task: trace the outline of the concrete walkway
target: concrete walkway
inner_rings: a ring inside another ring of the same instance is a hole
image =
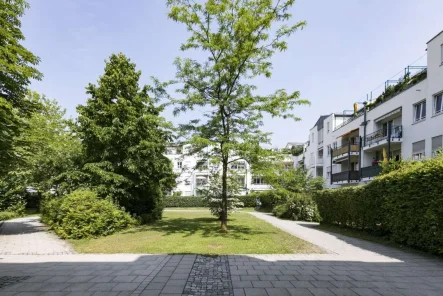
[[[47,231],[47,227],[40,222],[40,217],[36,216],[29,216],[31,217],[26,217],[14,219],[3,222],[3,224],[0,228],[0,255],[52,255],[71,254],[75,253],[69,245],[55,235]]]
[[[27,295],[50,296],[99,295],[122,296],[183,296],[187,295],[272,296],[296,296],[300,295],[317,296],[329,295],[334,296],[349,295],[358,296],[400,296],[443,295],[443,261],[438,258],[409,253],[364,241],[321,231],[314,229],[311,224],[280,220],[272,216],[260,213],[250,213],[255,216],[327,250],[324,254],[239,255],[221,256],[128,254],[68,254],[65,243],[47,232],[36,217],[12,220],[5,224],[0,235],[0,247],[9,241],[9,253],[24,253],[29,254],[31,249],[53,255],[10,255],[0,254],[0,296],[22,296]],[[20,246],[23,241],[26,248]],[[66,253],[55,256],[62,251]]]

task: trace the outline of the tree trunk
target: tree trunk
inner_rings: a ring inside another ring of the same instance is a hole
[[[223,156],[222,161],[222,204],[221,223],[221,231],[223,232],[227,232],[227,223],[228,211],[227,190],[227,178],[228,162],[228,158]]]

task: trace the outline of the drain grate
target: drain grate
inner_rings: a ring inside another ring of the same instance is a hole
[[[7,287],[7,286],[19,283],[30,278],[30,276],[0,276],[0,289]]]

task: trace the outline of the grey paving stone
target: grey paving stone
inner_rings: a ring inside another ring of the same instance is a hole
[[[373,290],[368,288],[352,288],[352,290],[358,294],[360,296],[380,296],[380,294]]]
[[[166,293],[173,294],[181,294],[183,292],[184,286],[166,286],[162,289],[161,294],[168,294]]]
[[[251,281],[253,287],[256,288],[272,288],[273,286],[271,282],[269,281]]]
[[[157,276],[153,278],[151,282],[161,282],[166,283],[169,279],[169,277]]]
[[[273,281],[271,282],[275,288],[292,288],[294,287],[290,281]]]
[[[118,283],[114,288],[113,286],[112,291],[133,291],[141,284],[139,283]]]
[[[234,296],[245,296],[245,293],[243,289],[238,289],[234,288],[233,290],[234,294]]]
[[[117,284],[118,283],[95,283],[92,287],[88,289],[88,291],[92,291],[103,292],[111,291]]]
[[[350,289],[351,288],[346,288],[345,287],[341,288],[328,288],[335,294],[333,295],[342,296],[360,296],[355,292]]]
[[[245,288],[244,291],[246,296],[268,296],[267,292],[266,292],[265,288]]]
[[[267,291],[268,296],[289,296],[291,295],[286,288],[266,288],[266,293]]]
[[[296,288],[313,288],[316,286],[313,286],[311,282],[307,281],[291,281],[291,284]]]
[[[115,279],[115,276],[97,276],[88,281],[90,282],[99,283],[106,283],[111,282],[114,277]]]
[[[147,290],[143,291],[140,295],[141,296],[156,296],[160,295],[161,291],[162,290]]]
[[[232,281],[232,284],[233,288],[252,288],[252,284],[251,281]]]
[[[308,288],[309,291],[315,296],[335,296],[335,295],[332,291],[327,288]]]
[[[83,291],[80,292],[69,292],[69,293],[65,295],[68,296],[89,296],[93,295],[93,292],[89,292]],[[49,295],[43,295],[46,296],[51,296]]]
[[[112,282],[116,282],[127,283],[131,282],[137,277],[132,275],[133,276],[117,276],[112,279]]]
[[[96,283],[74,283],[76,284],[72,284],[65,288],[63,291],[77,291],[79,292],[86,291]]]
[[[296,278],[294,276],[290,275],[277,275],[278,280],[283,281],[287,281],[296,280]]]
[[[151,282],[146,288],[146,290],[159,290],[163,289],[166,283],[159,283]]]
[[[72,280],[72,276],[54,276],[49,278],[46,280],[41,282],[54,283],[60,283],[68,282],[71,278]]]
[[[292,296],[313,296],[313,294],[306,288],[288,288],[287,290],[290,294]]]
[[[42,288],[38,289],[38,291],[45,292],[57,292],[62,291],[66,288],[72,284],[70,283],[45,283],[45,284]]]
[[[85,275],[81,276],[76,276],[72,277],[66,282],[74,283],[78,283],[87,282],[95,278],[95,276]]]
[[[338,288],[354,288],[355,286],[351,283],[347,281],[330,281],[330,283],[334,286]]]
[[[332,282],[326,281],[311,281],[311,284],[316,287],[319,288],[332,288],[337,287],[331,283]]]
[[[240,277],[241,281],[254,281],[259,280],[259,276],[257,275],[246,275],[248,276],[243,275],[241,276]]]
[[[377,288],[376,289],[372,289],[376,292],[383,296],[404,296],[400,292],[395,289]]]

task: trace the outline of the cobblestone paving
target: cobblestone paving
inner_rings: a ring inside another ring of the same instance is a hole
[[[69,245],[64,241],[60,239],[55,235],[47,231],[47,227],[40,222],[40,217],[36,216],[32,216],[5,221],[0,228],[0,255],[54,255],[73,254],[75,253]]]
[[[195,261],[182,295],[193,295],[197,296],[216,295],[225,295],[234,296],[233,291],[230,274],[228,256],[206,256],[198,255]]]

